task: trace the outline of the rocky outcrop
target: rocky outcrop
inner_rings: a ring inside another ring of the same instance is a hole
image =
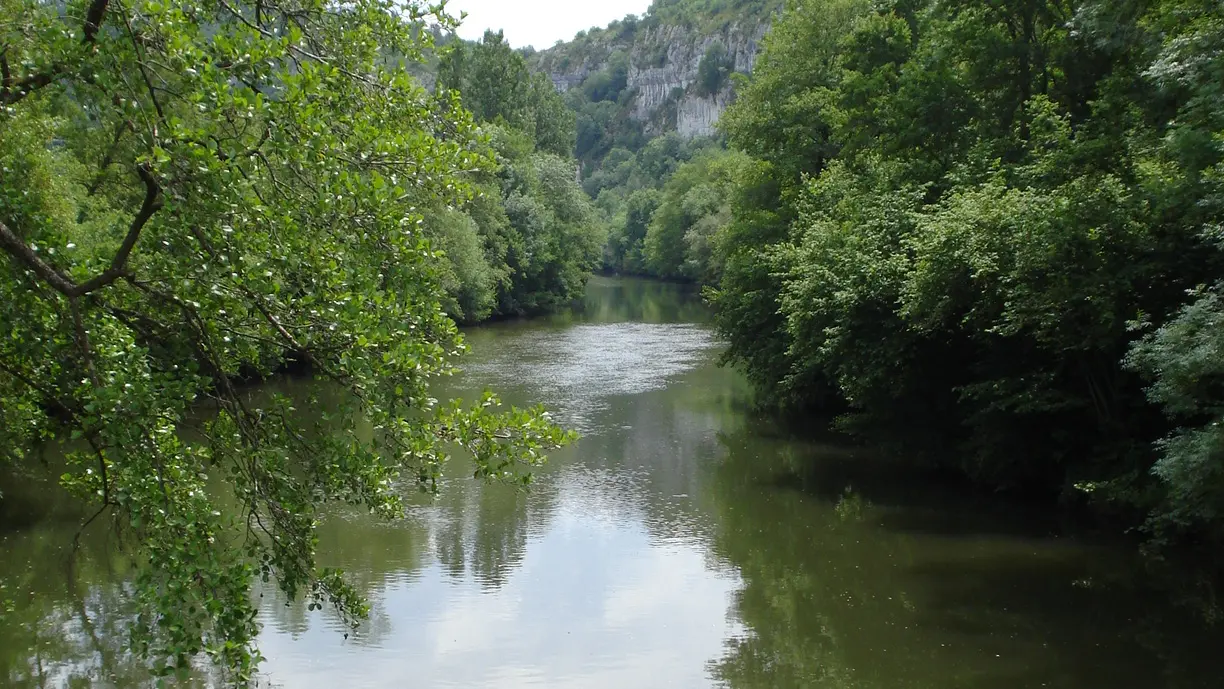
[[[715,35],[702,36],[685,27],[666,26],[646,32],[630,54],[629,87],[637,92],[632,116],[644,122],[659,121],[657,115],[662,108],[675,107],[675,129],[683,135],[697,136],[710,134],[732,96],[729,82],[718,94],[702,95],[694,88],[699,76],[699,66],[708,49],[716,43],[725,46],[732,71],[751,74],[759,43],[768,27],[761,25],[750,27],[732,26]],[[660,47],[666,50],[665,62],[659,66],[651,66],[645,61],[662,53]]]
[[[726,108],[731,102],[731,94],[729,89],[712,97],[687,96],[676,105],[676,130],[680,135],[688,137],[707,136],[715,133],[717,123]]]
[[[662,25],[642,27],[614,38],[605,33],[583,37],[571,44],[561,44],[534,57],[536,66],[547,73],[560,92],[580,87],[587,78],[609,67],[609,60],[618,50],[628,55],[629,64],[627,84],[633,95],[629,116],[646,124],[647,130],[655,134],[673,130],[690,137],[713,134],[718,120],[734,96],[729,79],[717,93],[704,94],[698,85],[701,62],[709,49],[717,44],[725,48],[728,66],[737,73],[752,73],[760,43],[768,28],[768,23],[728,24],[716,32],[704,33],[688,26]]]

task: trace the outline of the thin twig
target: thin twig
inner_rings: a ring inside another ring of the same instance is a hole
[[[100,163],[97,175],[86,191],[87,195],[91,196],[95,195],[105,180],[107,170],[111,165],[126,132],[135,128],[130,120],[124,120],[116,127],[116,131],[111,144]]]
[[[123,13],[124,24],[137,56],[137,64],[141,75],[160,122],[166,122],[165,113],[157,97],[155,88],[149,76],[145,63],[144,49],[138,39],[125,9]],[[158,134],[156,124],[153,132],[154,140],[158,139]]]
[[[298,53],[307,58],[335,69],[346,76],[376,88],[385,89],[385,86],[361,75],[334,64],[324,57],[307,50],[291,42],[287,46],[290,51]],[[238,20],[252,29],[258,32],[266,38],[279,41],[280,37],[252,22],[244,15],[224,0],[219,0],[219,4]]]
[[[0,361],[0,370],[6,373],[32,390],[42,395],[45,402],[54,406],[74,422],[80,425],[77,412],[69,406],[52,391],[40,385],[16,369]]]
[[[85,325],[83,314],[81,310],[79,298],[72,298],[68,301],[73,322],[75,339],[85,365],[90,381],[96,389],[101,387],[101,382],[95,366],[87,329]]]
[[[99,509],[99,510],[83,523],[76,533],[73,538],[73,548],[74,552],[79,549],[79,541],[81,536],[85,529],[89,526],[111,506],[109,503],[104,503]]]

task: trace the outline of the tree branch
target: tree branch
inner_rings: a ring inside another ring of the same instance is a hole
[[[62,63],[54,64],[45,71],[29,75],[14,83],[6,56],[0,52],[0,70],[2,78],[0,85],[0,104],[11,105],[21,100],[37,89],[47,86],[66,71],[66,65]],[[105,19],[109,0],[93,0],[88,8],[83,33],[83,42],[86,46],[95,44],[97,35]]]
[[[316,62],[333,68],[348,77],[375,88],[384,89],[384,86],[366,77],[334,64],[325,57],[307,50],[294,43],[289,43],[285,46],[291,51]],[[219,4],[230,14],[244,24],[271,40],[280,41],[280,37],[248,19],[245,15],[224,0],[218,0]],[[293,15],[287,15],[290,19]]]
[[[27,265],[41,278],[62,294],[69,295],[77,288],[67,277],[45,262],[27,245],[0,220],[0,246],[11,255]]]
[[[7,92],[12,84],[12,77],[7,57],[7,46],[0,50],[0,91]]]
[[[101,388],[101,382],[94,361],[92,349],[80,305],[80,300],[74,298],[69,301],[71,314],[73,319],[75,338],[77,346],[80,352],[90,380],[96,388]]]
[[[45,403],[56,408],[74,423],[81,426],[77,411],[72,408],[51,390],[38,384],[19,370],[0,361],[0,370],[42,396]]]
[[[5,87],[0,93],[0,101],[5,105],[11,105],[21,100],[34,91],[51,83],[58,72],[53,70],[28,76],[11,85],[11,74],[9,78],[10,85]]]
[[[99,30],[104,20],[109,0],[93,0],[88,10],[84,30],[84,43],[93,43]]]
[[[125,133],[130,130],[134,130],[134,126],[130,120],[123,120],[117,125],[114,137],[110,146],[107,150],[99,166],[98,173],[87,189],[87,196],[93,196],[99,190],[106,178],[107,169],[111,166],[115,155],[121,145]]]
[[[148,73],[145,63],[145,55],[140,42],[124,7],[121,15],[129,37],[137,56],[137,66],[160,122],[166,122],[166,116],[156,94],[156,89],[153,85]],[[156,125],[153,132],[155,140],[157,136]],[[106,0],[95,0],[95,2],[101,2]]]
[[[111,267],[105,272],[80,286],[78,296],[87,294],[113,282],[125,274],[128,260],[146,224],[163,206],[164,202],[160,186],[148,168],[148,166],[138,166],[137,171],[145,185],[146,191],[141,208],[131,224],[128,233],[112,261]]]
[[[0,247],[32,269],[37,275],[59,292],[70,299],[75,299],[107,286],[126,274],[127,262],[147,222],[164,204],[160,186],[146,166],[139,166],[137,171],[145,185],[146,193],[139,212],[132,222],[126,236],[112,261],[110,268],[101,274],[82,284],[76,284],[61,272],[44,261],[19,237],[0,221]]]

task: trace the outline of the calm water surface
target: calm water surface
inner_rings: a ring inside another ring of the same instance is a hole
[[[748,386],[735,372],[717,366],[720,349],[695,294],[656,283],[596,278],[583,305],[563,317],[474,328],[465,373],[450,392],[467,396],[489,386],[515,402],[541,402],[585,438],[552,458],[529,493],[463,478],[459,465],[437,499],[414,497],[408,519],[391,525],[342,509],[331,514],[321,529],[321,564],[346,568],[373,604],[370,622],[347,638],[336,618],[260,590],[264,685],[284,687],[760,687],[976,689],[1130,689],[1224,687],[1218,656],[1224,640],[1141,587],[1131,547],[1075,535],[1035,513],[986,501],[965,502],[911,482],[871,478],[865,454],[840,444],[791,440],[748,412]],[[90,532],[78,557],[68,557],[78,519],[47,481],[33,498],[17,498],[10,486],[0,504],[0,576],[16,609],[0,622],[0,686],[144,687],[146,675],[125,650],[128,612],[123,603],[127,568],[110,533]],[[204,673],[190,683],[210,685]]]

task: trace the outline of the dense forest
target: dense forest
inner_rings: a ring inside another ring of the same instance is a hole
[[[743,363],[770,402],[797,414],[838,409],[844,427],[894,440],[910,458],[959,469],[986,486],[1083,493],[1105,506],[1148,513],[1153,533],[1223,528],[1224,482],[1219,311],[1221,164],[1223,14],[1215,2],[878,2],[839,1],[794,3],[774,27],[755,74],[723,123],[731,145],[754,159],[733,194],[732,215],[721,244],[722,279],[712,296],[735,360]]]
[[[583,181],[611,226],[605,268],[706,284],[733,361],[750,374],[764,405],[800,419],[835,417],[839,426],[933,469],[957,471],[986,488],[1060,495],[1145,527],[1153,538],[1224,534],[1224,333],[1221,301],[1224,103],[1224,13],[1213,2],[961,2],[810,0],[789,2],[766,38],[752,75],[734,75],[737,98],[719,124],[723,139],[681,140],[666,134],[635,149],[611,147]]]

